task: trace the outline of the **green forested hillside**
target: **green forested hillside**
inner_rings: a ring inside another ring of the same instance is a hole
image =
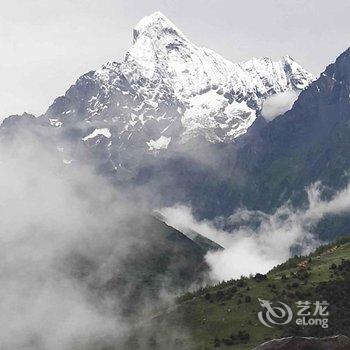
[[[148,330],[146,334],[138,330],[128,341],[132,341],[133,349],[163,349],[166,344],[169,349],[201,350],[218,349],[251,349],[267,340],[292,335],[321,336],[339,334],[350,335],[350,239],[342,239],[336,243],[322,247],[308,257],[296,257],[275,268],[266,275],[258,274],[254,277],[228,281],[187,294],[178,299],[176,305],[154,316],[152,320],[148,322]],[[269,328],[261,324],[258,319],[258,312],[262,310],[258,298],[277,302],[282,301],[289,304],[295,312],[295,302],[300,300],[313,302],[327,300],[330,304],[329,328],[324,329],[319,326],[312,326],[302,327],[291,324]]]

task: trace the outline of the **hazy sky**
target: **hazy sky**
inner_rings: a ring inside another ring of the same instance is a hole
[[[287,53],[314,74],[318,74],[344,50],[349,46],[350,30],[350,0],[252,0],[248,1],[234,0],[100,0],[0,0],[0,119],[8,115],[25,111],[37,114],[43,113],[55,97],[64,93],[67,89],[81,74],[98,67],[109,60],[121,60],[132,39],[132,29],[142,17],[159,9],[167,16],[196,44],[211,48],[232,61],[246,60],[254,56],[270,56],[276,59]]]

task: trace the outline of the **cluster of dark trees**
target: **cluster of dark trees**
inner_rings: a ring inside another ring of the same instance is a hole
[[[222,344],[230,346],[235,345],[244,344],[248,343],[249,339],[250,339],[250,335],[247,331],[243,330],[241,330],[237,332],[239,333],[232,333],[229,337],[221,339],[217,337],[214,338],[214,347],[220,347],[221,345]]]
[[[328,282],[319,283],[313,290],[313,296],[322,301],[327,301],[329,304],[328,328],[324,328],[315,326],[310,327],[310,326],[303,327],[290,324],[285,331],[283,335],[286,336],[312,336],[316,337],[331,336],[339,334],[350,336],[350,260],[344,260],[338,265],[333,263],[329,268],[333,275],[339,277]]]

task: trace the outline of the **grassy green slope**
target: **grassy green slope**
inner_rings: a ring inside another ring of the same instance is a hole
[[[186,294],[179,299],[177,305],[153,320],[157,325],[157,332],[166,331],[172,329],[182,330],[183,338],[178,340],[179,349],[194,350],[205,350],[217,348],[228,349],[250,349],[267,340],[289,335],[303,335],[318,336],[341,333],[349,335],[350,323],[346,321],[350,314],[349,296],[350,282],[350,239],[345,239],[332,245],[321,248],[306,258],[294,258],[270,271],[262,281],[252,278],[243,278],[239,280],[233,280],[205,288],[193,293]],[[327,330],[317,327],[298,328],[291,326],[278,326],[272,329],[264,326],[258,321],[257,313],[261,310],[258,298],[274,301],[284,301],[293,307],[295,302],[299,300],[327,300],[331,302],[330,326]],[[151,347],[157,349],[156,343]],[[303,263],[305,267],[301,267],[299,263]]]

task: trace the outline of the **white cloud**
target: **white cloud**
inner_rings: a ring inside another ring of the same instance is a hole
[[[299,95],[299,92],[292,90],[288,91],[274,95],[266,99],[263,104],[262,110],[262,114],[264,118],[268,121],[270,121],[291,109],[294,103],[297,99]]]
[[[309,232],[309,228],[329,213],[337,214],[350,212],[350,186],[336,194],[330,201],[321,200],[322,187],[318,182],[308,189],[309,206],[306,210],[294,209],[287,205],[281,207],[274,214],[270,215],[260,212],[240,209],[227,219],[227,223],[238,228],[230,231],[219,229],[210,221],[197,221],[193,216],[190,208],[182,206],[161,209],[162,214],[166,217],[169,224],[181,230],[190,228],[215,241],[223,246],[226,250],[214,252],[209,252],[206,257],[207,261],[211,268],[211,277],[215,280],[226,280],[260,272],[265,273],[275,266],[287,260],[293,253],[293,248],[304,254],[311,252],[320,242]],[[260,223],[254,229],[248,224],[254,221]]]

